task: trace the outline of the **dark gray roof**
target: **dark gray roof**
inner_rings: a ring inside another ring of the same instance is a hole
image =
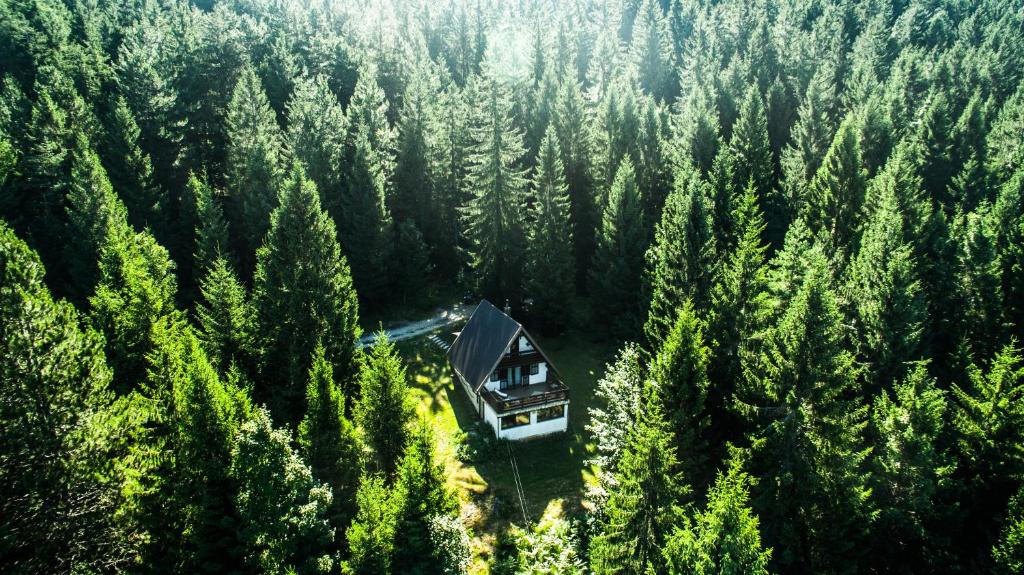
[[[453,367],[475,391],[482,385],[503,356],[506,349],[521,329],[521,325],[486,300],[482,300],[448,351],[447,356]]]

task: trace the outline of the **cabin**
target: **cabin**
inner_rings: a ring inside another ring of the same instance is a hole
[[[548,358],[522,326],[511,317],[508,308],[503,311],[483,299],[446,353],[455,377],[467,394],[479,417],[492,427],[499,438],[517,440],[559,433],[567,430],[569,402],[569,391]]]

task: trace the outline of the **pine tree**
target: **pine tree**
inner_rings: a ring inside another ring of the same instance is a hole
[[[289,151],[295,159],[302,163],[307,175],[316,185],[321,197],[321,202],[330,211],[336,206],[342,193],[344,180],[343,168],[346,158],[346,143],[349,128],[348,121],[336,96],[329,87],[328,78],[321,74],[311,78],[301,77],[297,79],[293,93],[287,107],[288,126],[287,137]]]
[[[708,309],[711,288],[716,272],[712,211],[709,185],[697,176],[679,174],[675,186],[666,202],[661,221],[656,229],[654,243],[648,252],[646,276],[651,296],[649,309],[644,331],[650,346],[656,348],[671,326],[677,308],[688,298],[699,311]]]
[[[1024,169],[1021,169],[1002,185],[989,216],[991,228],[995,230],[995,248],[999,258],[1005,319],[1014,328],[1016,337],[1024,337],[1024,277]]]
[[[391,218],[385,203],[385,190],[384,169],[366,134],[362,132],[355,135],[354,153],[346,179],[346,185],[339,203],[339,240],[352,268],[353,284],[366,301],[378,304],[388,296],[388,268],[393,240]]]
[[[259,79],[251,67],[247,65],[241,72],[227,111],[227,192],[231,201],[232,219],[235,230],[236,252],[242,265],[243,276],[248,277],[252,272],[255,253],[267,232],[270,222],[270,215],[276,204],[277,191],[283,180],[282,136],[275,117]]]
[[[530,212],[531,223],[527,239],[526,266],[530,271],[526,279],[526,295],[532,300],[531,313],[545,333],[557,333],[565,327],[569,319],[567,305],[574,293],[575,271],[573,253],[568,191],[564,181],[564,171],[559,152],[559,143],[553,129],[549,129],[541,144],[533,184]]]
[[[270,402],[276,417],[293,424],[301,418],[301,406],[312,354],[318,342],[324,346],[326,358],[337,374],[343,392],[346,396],[356,373],[356,340],[358,336],[358,305],[347,262],[340,251],[333,222],[322,209],[315,186],[307,180],[301,167],[295,164],[279,195],[279,205],[271,216],[271,227],[264,244],[259,251],[253,291],[253,300],[256,311],[262,387],[257,387],[257,399]]]
[[[921,335],[927,315],[927,307],[917,274],[917,269],[912,246],[904,241],[903,222],[893,188],[886,187],[880,190],[860,243],[860,248],[849,268],[849,298],[855,311],[855,325],[861,353],[868,366],[869,378],[874,390],[887,387],[904,378],[908,372],[910,362],[921,359]]]
[[[187,186],[191,195],[196,214],[196,222],[193,255],[193,273],[200,277],[210,269],[215,260],[222,257],[230,261],[231,257],[229,246],[229,229],[221,205],[215,196],[214,190],[204,179],[194,174],[190,174]]]
[[[674,136],[673,143],[676,148],[674,161],[678,164],[685,164],[687,159],[700,169],[701,174],[707,176],[719,151],[720,144],[718,115],[714,103],[714,98],[708,94],[708,90],[698,90],[682,104],[680,113],[674,120]]]
[[[913,136],[922,149],[923,163],[921,173],[925,191],[943,206],[951,209],[953,202],[947,194],[947,187],[955,174],[953,163],[953,151],[954,143],[952,138],[954,119],[950,117],[950,103],[944,91],[939,90],[929,96],[921,115],[917,128]]]
[[[898,557],[912,558],[915,564],[941,570],[945,542],[934,540],[942,525],[955,523],[946,499],[952,492],[955,463],[952,454],[942,446],[946,434],[947,400],[923,365],[918,364],[894,388],[892,394],[883,390],[872,409],[872,431],[875,441],[872,457],[872,496],[880,512],[872,533],[878,543],[874,558],[880,566],[887,565]]]
[[[764,549],[761,542],[758,518],[748,506],[750,486],[753,480],[743,469],[741,460],[734,456],[729,462],[726,474],[719,472],[714,485],[708,493],[708,501],[706,509],[696,515],[693,525],[676,529],[669,538],[664,551],[668,574],[675,575],[698,573],[710,573],[758,575],[767,575],[772,549]]]
[[[998,258],[996,232],[990,225],[987,209],[956,217],[949,233],[950,241],[955,245],[955,271],[957,279],[954,300],[960,310],[959,319],[953,324],[959,327],[961,335],[977,362],[985,361],[995,355],[1004,341],[1006,327],[1002,316],[1004,304],[1002,300],[1000,269]]]
[[[671,77],[671,68],[669,40],[669,34],[661,4],[652,0],[644,0],[637,11],[632,33],[632,43],[630,48],[633,64],[636,69],[640,86],[647,93],[661,100],[668,98],[672,89],[669,84]]]
[[[306,413],[299,425],[296,441],[303,459],[310,467],[315,478],[332,490],[333,498],[328,510],[328,517],[338,537],[342,535],[356,513],[356,493],[359,482],[361,462],[361,449],[354,426],[345,414],[345,399],[334,380],[332,365],[325,359],[323,346],[317,346],[314,352],[306,394]]]
[[[397,225],[395,230],[396,240],[393,250],[393,256],[389,266],[389,274],[394,295],[400,296],[403,305],[410,302],[415,304],[422,301],[427,283],[434,269],[425,239],[413,221],[408,220]]]
[[[1007,575],[1020,572],[1024,567],[1024,487],[1009,502],[1003,529],[1000,534],[999,541],[992,551],[993,558],[998,568],[996,572],[1002,575]]]
[[[318,486],[309,469],[290,446],[291,436],[285,429],[273,429],[269,413],[261,408],[240,430],[232,453],[231,475],[238,484],[238,492],[235,498],[240,520],[238,533],[242,549],[242,559],[249,568],[262,572],[294,572],[299,575],[331,572],[334,563],[329,551],[334,537],[326,515],[332,498],[330,487]]]
[[[406,89],[397,127],[394,194],[389,204],[396,221],[400,223],[410,218],[424,234],[430,244],[434,244],[438,235],[434,183],[437,163],[438,121],[436,108],[439,90],[429,68],[415,71]]]
[[[431,537],[431,521],[437,516],[458,518],[458,501],[454,492],[447,484],[444,463],[437,458],[433,431],[428,420],[421,420],[410,436],[409,444],[397,470],[394,499],[396,517],[395,546],[393,569],[397,572],[417,575],[437,572],[439,558],[441,550],[433,548]]]
[[[345,572],[355,575],[387,575],[393,572],[391,568],[395,552],[396,508],[394,504],[394,493],[387,488],[383,479],[378,476],[364,476],[359,486],[356,497],[358,511],[351,525],[346,532],[349,548],[349,559],[345,567]]]
[[[778,567],[789,572],[857,571],[864,548],[860,545],[871,517],[865,460],[869,452],[863,440],[868,410],[857,393],[859,375],[852,356],[843,346],[842,316],[829,283],[826,260],[819,246],[809,250],[804,280],[776,326],[770,332],[759,360],[745,367],[746,379],[738,397],[738,405],[752,431],[753,463],[762,479],[757,489],[756,506],[766,522],[766,540],[778,551]]]
[[[213,260],[200,284],[201,301],[197,303],[196,316],[200,329],[200,338],[213,364],[223,377],[233,365],[246,371],[253,370],[255,318],[254,310],[244,287],[224,257],[218,257]]]
[[[4,224],[0,221],[0,389],[5,400],[0,405],[0,486],[5,494],[0,504],[4,520],[0,530],[0,554],[26,572],[59,572],[72,563],[82,568],[98,569],[126,564],[137,556],[137,545],[127,531],[131,528],[114,518],[121,500],[117,478],[103,472],[116,452],[109,446],[119,430],[105,423],[111,401],[111,372],[104,362],[102,337],[92,329],[82,327],[82,319],[70,303],[52,300],[44,282],[44,268],[38,256]]]
[[[385,93],[378,83],[378,70],[373,63],[365,63],[359,70],[358,79],[346,111],[349,127],[349,140],[348,144],[350,152],[354,149],[355,137],[361,134],[365,135],[369,143],[369,148],[374,150],[379,160],[384,181],[390,185],[394,172],[395,135],[388,120],[390,107]]]
[[[517,306],[520,300],[525,241],[522,214],[525,202],[526,179],[518,164],[524,152],[522,134],[513,127],[510,115],[511,104],[505,88],[494,79],[485,79],[481,94],[479,113],[472,128],[472,143],[467,184],[472,196],[465,212],[467,231],[470,242],[471,266],[478,291],[494,301],[508,300]]]
[[[616,485],[611,491],[600,533],[590,542],[591,568],[595,574],[614,573],[640,575],[651,572],[663,572],[665,563],[661,553],[672,528],[680,518],[679,503],[688,490],[683,488],[677,475],[677,462],[673,435],[667,424],[657,384],[649,383],[645,386],[643,403],[636,425],[631,432],[616,475]]]
[[[380,332],[360,371],[359,386],[360,394],[355,410],[355,420],[361,429],[366,443],[372,448],[376,470],[389,478],[393,477],[399,464],[399,460],[406,447],[410,423],[413,413],[408,397],[406,371],[394,347],[384,332]]]
[[[603,216],[591,273],[592,304],[604,323],[611,337],[621,340],[633,337],[641,323],[642,305],[640,296],[644,261],[645,237],[642,207],[632,162],[627,158],[622,161],[610,191]]]
[[[460,208],[465,204],[469,146],[468,125],[468,107],[463,94],[454,84],[449,84],[440,98],[441,103],[438,151],[438,166],[434,185],[438,220],[437,224],[438,236],[432,253],[434,265],[440,275],[454,275],[462,268],[464,258],[460,251],[466,244],[465,232],[461,222]]]
[[[599,487],[607,491],[614,484],[619,462],[625,449],[640,409],[642,389],[646,378],[646,370],[640,349],[635,343],[625,345],[618,353],[613,363],[607,365],[604,376],[598,381],[595,393],[601,407],[588,408],[589,422],[586,428],[596,440],[594,464],[598,467]]]
[[[655,353],[650,368],[650,379],[657,384],[667,423],[674,432],[681,472],[695,488],[701,489],[711,479],[705,470],[709,465],[708,429],[711,423],[706,406],[709,383],[707,372],[711,350],[704,343],[703,326],[689,301],[684,301],[679,309],[672,328],[666,335],[659,350]]]
[[[767,117],[762,97],[756,85],[751,85],[747,90],[740,107],[738,119],[733,129],[729,146],[735,156],[736,173],[735,177],[741,186],[746,186],[748,182],[753,182],[758,198],[766,199],[771,197],[774,168],[771,147],[769,142]],[[768,217],[780,217],[784,214],[772,214]]]

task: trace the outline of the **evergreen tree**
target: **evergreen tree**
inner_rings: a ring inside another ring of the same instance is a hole
[[[214,190],[205,180],[194,174],[190,174],[187,186],[191,195],[196,214],[196,220],[193,256],[193,270],[196,275],[200,276],[208,271],[216,260],[221,257],[231,261],[229,246],[229,231],[222,207],[216,198]]]
[[[43,280],[44,269],[37,255],[0,221],[0,385],[4,399],[0,406],[0,486],[5,494],[0,504],[4,520],[0,529],[0,555],[8,565],[27,572],[58,572],[72,568],[97,570],[125,566],[137,556],[137,543],[128,535],[129,526],[115,520],[120,498],[118,479],[108,473],[115,451],[109,449],[110,437],[119,430],[107,426],[105,412],[113,399],[110,389],[111,373],[104,360],[101,336],[93,330],[80,328],[81,318],[70,303],[52,300]]]
[[[946,499],[951,493],[955,463],[950,452],[943,447],[946,429],[947,404],[944,393],[936,388],[934,379],[928,376],[925,366],[918,364],[894,389],[892,395],[884,390],[873,406],[871,417],[875,444],[873,453],[872,496],[880,513],[872,533],[878,548],[874,559],[883,569],[898,557],[910,558],[924,570],[942,570],[944,553],[949,543],[938,538],[943,524],[955,524]]]
[[[258,572],[331,573],[334,561],[328,551],[334,538],[327,517],[332,498],[330,487],[317,485],[309,469],[290,446],[291,436],[286,430],[273,428],[269,414],[264,408],[255,412],[253,419],[243,425],[237,437],[231,460],[231,475],[238,484],[238,492],[235,499],[240,519],[238,534],[242,548],[242,560],[250,568]]]
[[[695,573],[704,574],[719,573],[724,574],[767,575],[772,549],[764,549],[761,542],[758,518],[749,507],[749,492],[752,479],[743,469],[739,458],[733,457],[725,474],[719,472],[714,485],[709,492],[706,510],[698,513],[692,525],[681,528],[677,527],[670,537],[663,552],[667,566],[667,574],[678,575]]]
[[[813,248],[804,264],[809,268],[787,310],[768,336],[759,360],[746,366],[746,380],[737,405],[748,418],[748,429],[760,430],[751,436],[755,468],[762,474],[755,501],[760,515],[766,520],[765,538],[778,552],[778,567],[789,572],[857,571],[864,548],[860,545],[872,515],[864,462],[870,451],[863,444],[868,409],[857,394],[859,374],[851,354],[843,346],[842,317],[830,286],[824,256],[819,248]]]
[[[861,164],[860,147],[854,120],[850,117],[842,123],[822,163],[810,183],[808,199],[804,212],[811,229],[820,234],[827,240],[831,255],[843,259],[854,247],[860,232],[861,216],[866,188],[866,173]]]
[[[580,85],[576,82],[564,82],[557,103],[553,123],[560,150],[570,202],[570,217],[572,228],[577,290],[583,292],[587,284],[589,269],[595,246],[595,233],[599,223],[599,209],[594,188],[592,120]]]
[[[616,573],[640,575],[651,572],[664,572],[665,562],[661,553],[672,528],[680,518],[679,503],[688,490],[683,488],[677,475],[677,462],[673,435],[667,424],[657,384],[647,383],[645,387],[643,403],[636,425],[631,432],[616,475],[616,485],[611,491],[606,508],[606,517],[602,523],[600,532],[590,543],[591,568],[595,574]]]
[[[356,492],[359,484],[361,447],[354,427],[345,414],[345,399],[334,381],[332,365],[325,359],[323,346],[317,346],[314,352],[306,394],[306,413],[299,425],[296,441],[303,459],[310,467],[315,478],[332,490],[333,498],[328,510],[328,517],[338,537],[342,535],[356,512]]]
[[[415,70],[405,93],[397,127],[394,195],[389,199],[391,210],[398,223],[410,218],[433,245],[438,234],[434,184],[436,167],[438,163],[437,153],[438,133],[437,102],[438,88],[429,68]]]
[[[346,395],[356,374],[356,340],[358,336],[358,305],[348,266],[336,239],[334,224],[321,207],[315,186],[307,180],[301,167],[295,165],[279,196],[279,205],[271,216],[271,227],[264,244],[258,252],[253,297],[257,318],[257,334],[260,356],[261,387],[256,388],[258,400],[269,401],[277,418],[293,424],[301,418],[301,406],[312,354],[318,342],[323,345],[326,359],[332,366]]]
[[[347,176],[345,189],[339,202],[338,237],[352,268],[353,282],[358,292],[367,300],[378,304],[388,295],[387,274],[393,240],[390,215],[385,204],[385,191],[384,170],[365,131],[355,135],[354,153]]]
[[[349,128],[348,121],[336,96],[329,87],[328,78],[321,74],[311,78],[301,77],[297,79],[292,96],[287,107],[288,127],[287,134],[288,148],[293,157],[302,163],[307,175],[316,185],[321,197],[321,202],[330,211],[338,204],[343,187],[343,168],[346,158],[346,143]]]
[[[712,209],[708,184],[699,177],[679,175],[672,192],[666,202],[661,221],[656,229],[654,243],[648,251],[646,277],[651,295],[650,306],[644,331],[650,346],[656,348],[666,333],[670,330],[677,308],[688,298],[698,310],[708,309],[711,288],[716,272]]]
[[[591,273],[592,305],[606,327],[610,336],[619,340],[630,338],[635,334],[641,322],[642,304],[639,296],[641,291],[645,243],[642,207],[632,162],[627,158],[622,161],[611,189],[603,216]]]
[[[653,358],[650,369],[650,377],[658,386],[660,397],[665,410],[664,414],[670,429],[674,431],[681,472],[693,486],[699,489],[711,480],[705,470],[709,464],[707,434],[710,422],[705,404],[709,387],[707,372],[711,350],[704,343],[702,324],[689,301],[685,301],[679,309],[676,320]]]
[[[905,378],[910,362],[921,358],[921,335],[927,312],[927,305],[919,282],[912,246],[904,241],[903,223],[897,199],[891,187],[883,187],[875,201],[874,210],[866,224],[859,250],[850,266],[850,299],[855,310],[855,324],[861,353],[868,366],[869,378],[875,391]]]
[[[525,202],[526,179],[518,164],[524,153],[522,134],[512,126],[510,111],[511,105],[505,88],[494,79],[486,79],[482,90],[479,115],[475,120],[471,135],[473,141],[469,158],[470,168],[467,184],[472,196],[465,212],[467,234],[470,240],[471,266],[478,292],[494,301],[508,300],[517,306],[520,300],[525,241],[522,214]]]
[[[232,217],[235,229],[236,252],[242,265],[243,276],[247,277],[252,273],[255,254],[269,228],[270,215],[276,204],[277,191],[283,180],[282,136],[275,117],[259,79],[251,67],[247,66],[242,69],[227,111],[227,192],[231,201]]]
[[[1004,341],[1006,331],[1002,314],[1004,305],[1002,298],[1000,269],[997,251],[996,231],[992,229],[987,210],[957,216],[950,229],[950,240],[955,246],[955,270],[957,281],[954,299],[960,310],[958,321],[961,335],[976,362],[985,361],[995,355]]]
[[[380,331],[360,371],[359,386],[360,395],[355,410],[355,420],[361,429],[366,442],[372,448],[376,470],[389,478],[393,477],[399,464],[399,460],[406,447],[410,423],[413,413],[408,397],[406,371],[394,347],[384,332]]]
[[[771,148],[768,136],[768,121],[761,95],[756,85],[751,85],[747,90],[740,107],[738,118],[731,135],[730,148],[735,156],[736,171],[735,176],[737,182],[744,186],[749,182],[753,182],[758,198],[766,199],[771,197],[774,168]],[[777,215],[772,213],[772,217]]]
[[[154,181],[153,167],[149,156],[139,146],[140,130],[132,113],[125,99],[121,97],[117,101],[111,117],[106,139],[103,143],[103,153],[108,162],[108,172],[112,185],[127,207],[129,221],[138,231],[148,227],[164,233],[168,223],[160,219],[166,202],[161,191]]]
[[[393,295],[400,296],[403,304],[412,302],[416,304],[422,301],[427,283],[434,267],[430,260],[430,254],[424,237],[413,221],[408,220],[397,225],[395,230],[396,238],[393,250],[393,257],[389,265],[389,270]]]
[[[556,333],[564,328],[568,321],[568,305],[574,293],[575,272],[573,253],[568,191],[564,181],[564,172],[559,153],[559,143],[553,129],[549,129],[541,145],[534,178],[530,210],[531,222],[527,239],[526,265],[529,272],[526,279],[526,294],[532,301],[531,313],[542,330],[547,333]]]
[[[364,476],[359,486],[356,497],[357,513],[351,525],[346,532],[349,548],[349,559],[345,567],[345,572],[355,575],[386,575],[393,572],[391,568],[395,551],[396,509],[393,503],[394,493],[388,490],[383,479],[378,476]]]
[[[1024,567],[1024,512],[1022,512],[1022,501],[1024,501],[1024,487],[1010,500],[1007,511],[1004,526],[1001,532],[998,544],[993,548],[993,558],[998,568],[996,572],[1005,575],[1020,572]]]
[[[396,518],[394,557],[392,566],[395,571],[412,575],[438,572],[441,549],[433,548],[431,537],[431,521],[438,516],[458,518],[458,501],[455,494],[447,484],[444,462],[438,460],[435,450],[433,431],[428,421],[421,420],[409,437],[409,444],[397,470],[394,499]]]
[[[244,287],[224,257],[216,257],[200,283],[201,301],[197,303],[196,316],[200,329],[199,336],[213,364],[223,377],[233,365],[248,371],[253,368],[255,317],[254,310]]]
[[[628,343],[619,351],[614,362],[607,365],[604,376],[598,381],[595,393],[601,407],[588,408],[590,419],[587,429],[596,439],[594,464],[598,467],[598,481],[601,489],[606,490],[616,483],[616,472],[637,417],[641,404],[641,395],[646,375],[646,369],[638,345]]]
[[[671,77],[671,68],[669,40],[669,34],[661,4],[653,0],[644,0],[636,13],[636,18],[632,32],[632,44],[630,50],[641,88],[659,100],[668,98],[672,90],[669,84]]]

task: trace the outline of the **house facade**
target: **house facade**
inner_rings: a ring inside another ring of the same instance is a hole
[[[517,440],[567,431],[569,400],[569,391],[548,358],[525,329],[506,312],[482,300],[450,348],[447,355],[453,371],[453,376],[468,396],[478,416],[489,424],[499,438]]]

